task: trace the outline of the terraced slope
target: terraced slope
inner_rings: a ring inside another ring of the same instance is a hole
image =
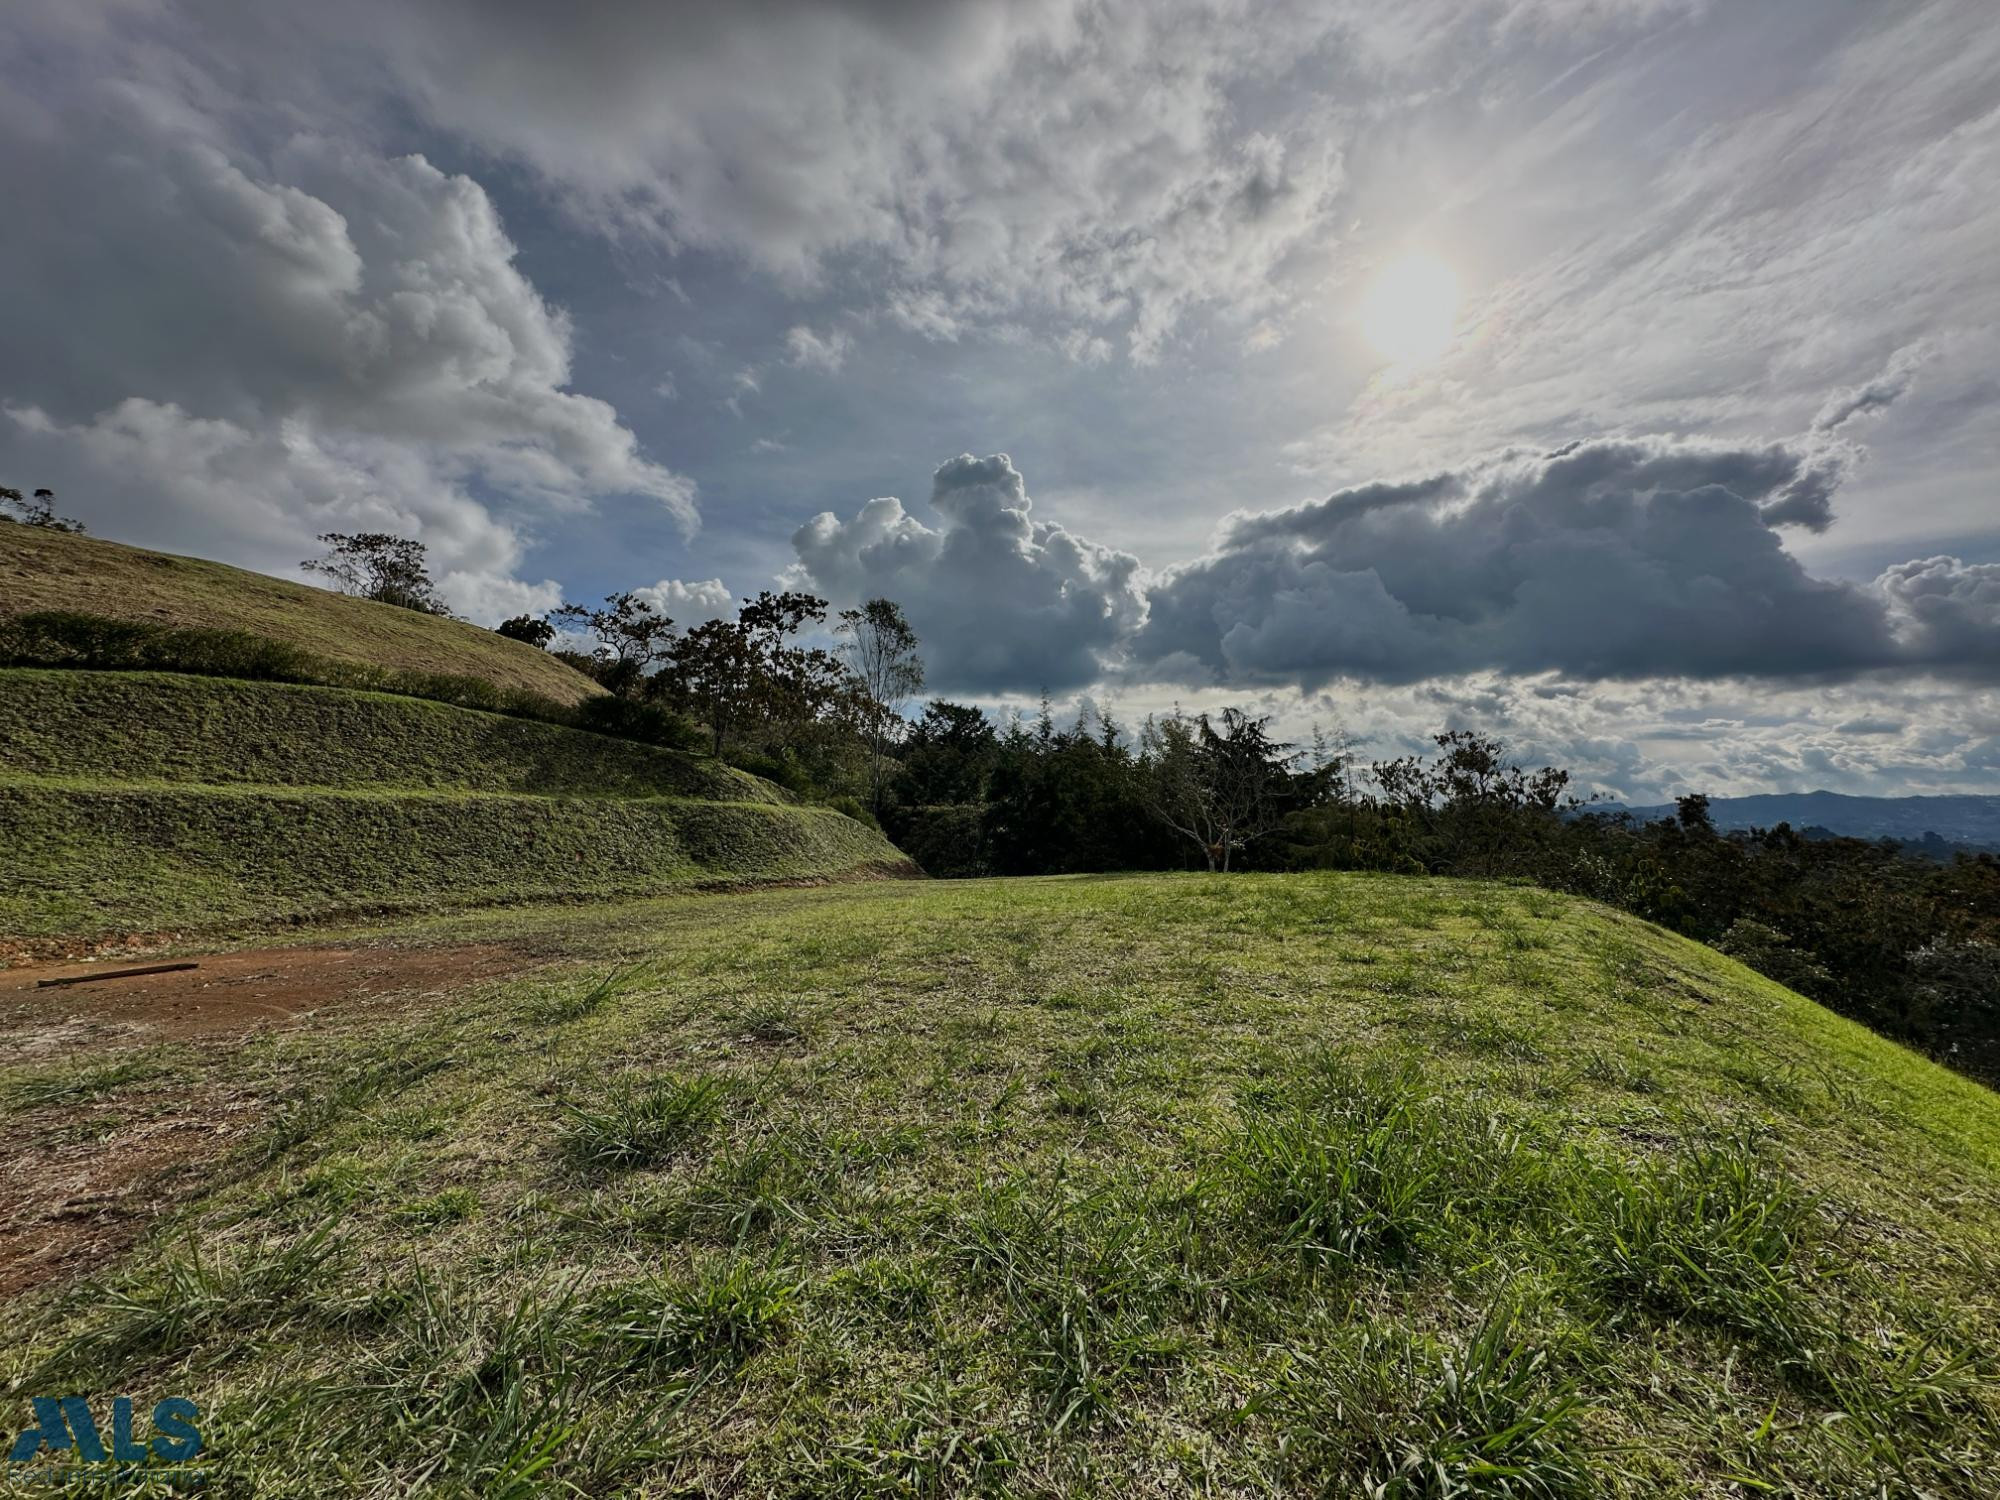
[[[469,624],[374,603],[216,563],[18,525],[0,524],[0,615],[64,611],[178,627],[238,630],[261,635],[336,661],[388,670],[484,678],[502,689],[525,691],[569,707],[602,690],[550,654]]]
[[[543,966],[433,1003],[409,1000],[223,1046],[86,1030],[0,1075],[0,1127],[29,1162],[192,1139],[229,1155],[161,1191],[173,1215],[90,1287],[55,1276],[10,1305],[0,1380],[21,1391],[185,1393],[202,1408],[208,1493],[250,1496],[1186,1497],[1993,1499],[2000,1469],[2000,1099],[1713,953],[1609,909],[1516,886],[1377,876],[1305,875],[903,883],[424,918],[378,943],[520,945]]]
[[[794,805],[774,786],[716,762],[559,727],[379,693],[154,674],[0,670],[0,850],[0,935],[29,947],[134,933],[215,930],[356,913],[653,893],[701,883],[788,880],[903,868],[902,856],[877,833],[831,810]]]

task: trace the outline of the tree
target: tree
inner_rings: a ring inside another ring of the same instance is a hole
[[[1210,871],[1230,871],[1239,851],[1276,828],[1289,803],[1292,768],[1299,757],[1287,746],[1270,739],[1268,717],[1253,717],[1236,708],[1224,708],[1220,733],[1207,713],[1190,718],[1178,712],[1162,722],[1149,719],[1142,733],[1149,810],[1159,821],[1200,848]]]
[[[57,516],[53,509],[54,492],[46,487],[33,490],[32,498],[25,498],[19,489],[0,486],[0,518],[36,528],[71,534],[82,534],[86,529],[80,521]]]
[[[829,652],[792,645],[792,636],[825,618],[826,601],[805,592],[765,593],[744,601],[735,621],[713,620],[688,631],[673,644],[655,689],[709,726],[714,753],[720,755],[732,731],[745,724],[762,724],[769,742],[784,748],[796,737],[800,726],[826,718],[845,688],[845,673]]]
[[[864,714],[863,728],[869,751],[871,809],[880,815],[887,748],[902,724],[902,711],[924,682],[924,669],[917,652],[919,640],[899,605],[882,597],[841,613],[836,631],[843,639],[842,652],[860,692]]]
[[[606,596],[603,607],[593,608],[567,603],[550,612],[546,622],[553,628],[587,628],[599,641],[593,653],[598,681],[624,698],[640,696],[648,671],[671,654],[674,640],[674,622],[630,590]]]
[[[999,743],[994,727],[979,708],[933,698],[906,737],[898,788],[902,800],[915,807],[975,803],[983,796]]]
[[[662,676],[662,687],[688,711],[710,728],[712,754],[721,755],[726,738],[749,700],[752,671],[751,636],[738,621],[710,620],[685,632],[674,644]]]
[[[556,636],[556,629],[547,619],[524,614],[503,621],[494,631],[503,637],[525,643],[539,649],[547,649]]]
[[[384,533],[324,534],[316,538],[330,550],[327,556],[302,562],[304,570],[329,577],[340,591],[373,601],[432,615],[449,616],[451,612],[438,593],[427,570],[425,545],[417,541]]]

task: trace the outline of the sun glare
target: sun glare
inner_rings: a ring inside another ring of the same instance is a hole
[[[1459,279],[1448,264],[1429,254],[1410,254],[1390,264],[1367,289],[1361,307],[1361,323],[1366,336],[1382,355],[1398,363],[1425,363],[1442,355],[1451,343],[1460,303]]]

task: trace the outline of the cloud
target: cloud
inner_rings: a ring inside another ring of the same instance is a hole
[[[788,332],[786,338],[786,363],[794,368],[815,369],[828,373],[837,373],[844,364],[852,345],[851,335],[841,329],[831,329],[824,337],[805,325],[795,325]]]
[[[1990,678],[2000,672],[2000,563],[1968,565],[1953,557],[1940,556],[1893,565],[1879,576],[1872,587],[1885,601],[1904,659]]]
[[[216,86],[190,64],[121,74],[112,53],[88,82],[75,83],[56,65],[29,74],[1,117],[0,192],[38,231],[0,237],[0,282],[35,293],[0,299],[1,395],[13,418],[0,424],[0,459],[62,478],[65,497],[83,517],[115,517],[120,534],[278,568],[294,567],[314,531],[374,525],[421,535],[441,576],[466,600],[507,596],[526,537],[544,517],[619,495],[661,506],[687,531],[696,525],[692,483],[647,457],[610,404],[570,389],[572,327],[523,275],[494,205],[480,186],[415,154],[387,155],[306,133],[257,150],[211,109]]]
[[[1899,414],[1899,472],[1935,465],[1948,447],[1977,462],[1989,401],[1958,399],[1990,384],[2000,353],[2000,280],[1987,269],[2000,234],[2000,116],[1991,97],[2000,37],[1976,5],[1910,4],[1863,20],[1807,5],[1759,7],[1756,18],[1723,6],[1667,44],[1610,50],[1529,110],[1496,83],[1493,106],[1456,125],[1450,111],[1425,110],[1408,125],[1458,170],[1450,191],[1423,219],[1444,247],[1461,244],[1469,294],[1460,341],[1418,381],[1371,380],[1351,406],[1288,451],[1299,471],[1337,484],[1423,462],[1459,466],[1501,445],[1617,428],[1733,435],[1816,426],[1830,433],[1902,396],[1921,362],[1927,407]],[[1485,249],[1488,228],[1531,224],[1532,252]],[[1827,401],[1826,392],[1879,369],[1883,373]]]
[[[683,626],[700,623],[707,620],[733,617],[736,611],[735,598],[719,577],[691,582],[674,579],[664,579],[655,584],[632,590],[637,598]]]
[[[1921,342],[1904,346],[1894,353],[1881,373],[1862,385],[1834,393],[1820,409],[1812,424],[1814,431],[1831,433],[1856,417],[1879,414],[1903,397],[1911,387],[1917,370],[1929,355],[1929,349]]]
[[[1508,451],[1474,465],[1403,483],[1362,485],[1288,510],[1231,515],[1212,554],[1163,575],[1149,595],[1149,617],[1132,644],[1132,674],[1228,686],[1291,683],[1308,693],[1342,677],[1397,683],[1483,671],[1562,674],[1579,679],[1848,677],[1889,667],[2000,678],[2000,566],[1967,566],[1947,557],[1899,565],[1868,585],[1811,577],[1772,530],[1804,509],[1820,511],[1838,478],[1823,472],[1823,455],[1784,445],[1745,447],[1667,439],[1601,439],[1534,456]]]
[[[892,496],[870,500],[847,522],[826,511],[798,529],[791,540],[798,560],[789,581],[826,595],[840,608],[880,594],[902,603],[919,635],[933,687],[939,691],[988,692],[1030,686],[1062,691],[1096,680],[1105,670],[1105,656],[1144,619],[1138,559],[1076,536],[1056,524],[1034,520],[1024,480],[1005,453],[984,458],[962,455],[935,471],[930,504],[942,524],[929,527]]]
[[[1823,513],[1855,451],[1806,442],[1739,445],[1670,437],[1605,437],[1538,454],[1509,448],[1474,464],[1408,480],[1373,482],[1286,509],[1231,513],[1207,556],[1149,575],[1135,558],[1033,517],[1023,478],[1006,455],[957,458],[935,472],[931,504],[943,523],[933,528],[890,497],[869,501],[848,521],[824,512],[794,533],[794,581],[847,603],[878,593],[897,599],[913,615],[940,688],[988,694],[1070,690],[1098,682],[1246,693],[1321,692],[1337,682],[1410,685],[1499,673],[1537,680],[1552,699],[1588,683],[1798,681],[1833,684],[1893,671],[2000,684],[2000,566],[1939,557],[1895,565],[1870,582],[1815,577],[1786,548],[1778,531],[1804,510]]]
[[[219,0],[157,18],[152,28],[188,51],[215,51],[276,102],[353,119],[357,131],[412,118],[489,158],[518,166],[575,220],[618,240],[723,253],[804,292],[864,262],[876,306],[932,339],[1010,322],[1029,309],[1153,360],[1191,312],[1265,313],[1292,303],[1278,270],[1326,234],[1345,175],[1322,85],[1287,76],[1315,52],[1336,47],[1357,20],[1306,3],[1208,0],[1163,7],[1140,0],[843,0],[700,6],[605,0],[561,21],[531,0],[357,0],[343,7],[286,7],[285,24],[261,23]]]

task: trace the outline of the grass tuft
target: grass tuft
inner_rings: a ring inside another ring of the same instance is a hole
[[[641,1083],[622,1077],[590,1100],[562,1100],[557,1134],[560,1150],[574,1165],[597,1170],[632,1169],[664,1164],[706,1137],[719,1118],[724,1085],[712,1077],[668,1077]]]
[[[593,1310],[590,1321],[591,1338],[631,1365],[663,1363],[669,1366],[732,1370],[788,1332],[799,1288],[795,1278],[773,1266],[742,1258],[705,1263],[691,1277],[654,1279],[625,1286],[604,1297]]]
[[[84,1325],[56,1346],[29,1381],[72,1378],[103,1385],[130,1360],[172,1354],[217,1334],[248,1335],[273,1325],[300,1308],[313,1293],[336,1283],[348,1248],[334,1237],[330,1221],[291,1241],[257,1244],[218,1255],[193,1238],[126,1276],[84,1289],[78,1299]]]
[[[1672,1157],[1631,1167],[1616,1162],[1579,1165],[1575,1236],[1584,1260],[1611,1288],[1672,1314],[1711,1321],[1752,1337],[1789,1360],[1812,1360],[1827,1337],[1808,1304],[1810,1266],[1807,1247],[1817,1207],[1813,1198],[1748,1135],[1736,1134],[1717,1141],[1690,1140]]]
[[[1295,1475],[1321,1493],[1363,1495],[1384,1500],[1559,1500],[1593,1493],[1592,1458],[1579,1425],[1580,1401],[1571,1387],[1552,1378],[1546,1355],[1519,1332],[1512,1310],[1497,1308],[1464,1341],[1442,1345],[1402,1329],[1365,1326],[1327,1350],[1295,1353],[1272,1388],[1252,1399],[1247,1410],[1277,1423],[1283,1452]]]

